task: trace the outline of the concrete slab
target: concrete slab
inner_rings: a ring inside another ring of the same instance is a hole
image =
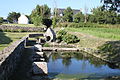
[[[42,52],[35,52],[32,57],[35,58],[39,58],[44,57],[44,53]]]
[[[41,62],[39,61],[45,62],[45,58],[33,58],[32,60],[35,62]]]
[[[48,74],[47,62],[33,62],[32,67],[33,65],[33,74],[35,75],[44,74]]]
[[[34,44],[34,49],[37,50],[42,51],[42,45],[38,44],[36,44],[35,46]]]

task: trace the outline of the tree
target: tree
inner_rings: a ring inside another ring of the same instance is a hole
[[[92,23],[97,23],[97,21],[95,15],[91,14],[89,14],[88,17],[88,21]]]
[[[104,5],[103,6],[110,10],[116,11],[120,12],[120,0],[102,0],[100,1],[104,3]]]
[[[89,16],[89,21],[100,23],[105,24],[116,24],[117,22],[117,13],[115,11],[105,10],[104,11],[103,7],[97,7],[99,8],[94,8],[92,11],[93,13],[94,14]]]
[[[40,5],[37,5],[36,8],[32,12],[30,16],[31,16],[31,20],[34,23],[34,25],[38,26],[42,24],[45,24],[45,22],[49,23],[48,21],[46,21],[47,20],[50,18],[50,14],[51,12],[50,12],[50,8],[47,5],[42,5],[41,7]],[[47,19],[45,20],[45,19]],[[50,21],[50,20],[49,21]],[[44,21],[45,21],[45,22]]]
[[[94,16],[94,19],[97,20],[93,22],[101,23],[105,23],[105,19],[104,10],[103,11],[102,7],[97,7],[99,8],[93,8],[92,12],[93,14],[93,16],[90,16],[93,18]]]
[[[11,23],[17,23],[18,21],[19,16],[20,18],[20,13],[12,12],[8,14],[7,20]]]
[[[118,14],[117,19],[117,23],[120,24],[120,14]]]
[[[63,17],[64,21],[71,22],[73,21],[73,10],[70,8],[72,7],[68,7],[68,8],[64,10],[63,15]]]
[[[55,29],[57,22],[57,18],[54,16],[52,20],[53,29],[54,27]]]
[[[80,22],[84,22],[84,14],[83,16],[82,12],[80,12],[74,15],[74,22],[79,23]]]
[[[3,23],[3,17],[0,17],[0,23]]]

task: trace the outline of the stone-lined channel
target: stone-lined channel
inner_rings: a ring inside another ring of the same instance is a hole
[[[32,62],[31,58],[33,51],[33,49],[31,48],[26,48],[22,57],[21,61],[18,66],[14,73],[14,75],[8,80],[51,80],[55,79],[56,80],[70,80],[68,79],[77,80],[82,79],[97,80],[101,79],[104,80],[108,80],[113,79],[110,77],[116,76],[120,76],[120,69],[119,69],[115,66],[113,64],[109,64],[98,59],[86,53],[80,52],[45,52],[46,55],[50,54],[52,55],[49,55],[47,60],[48,66],[48,75],[46,76],[38,75],[36,76],[32,75],[31,69],[32,67]]]

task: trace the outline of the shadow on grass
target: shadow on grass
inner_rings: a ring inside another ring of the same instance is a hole
[[[9,44],[9,43],[13,41],[8,37],[6,36],[4,32],[0,32],[0,45],[3,44]]]
[[[120,61],[120,41],[109,41],[107,42],[101,46],[99,47],[98,47],[100,51],[104,52],[101,54],[105,56],[106,56],[107,59],[110,60],[118,62]]]

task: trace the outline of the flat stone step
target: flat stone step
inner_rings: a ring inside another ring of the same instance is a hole
[[[33,54],[33,58],[36,57],[34,58],[39,58],[44,57],[44,53],[42,52],[36,52]]]
[[[45,62],[45,58],[33,58],[32,60],[35,62]]]
[[[38,44],[34,45],[34,50],[42,51],[42,46],[43,45]]]
[[[47,62],[33,62],[32,67],[33,65],[33,70],[32,70],[34,75],[44,74],[48,74]]]
[[[42,50],[45,51],[80,51],[80,49],[78,48],[62,48],[50,47],[42,47]]]

